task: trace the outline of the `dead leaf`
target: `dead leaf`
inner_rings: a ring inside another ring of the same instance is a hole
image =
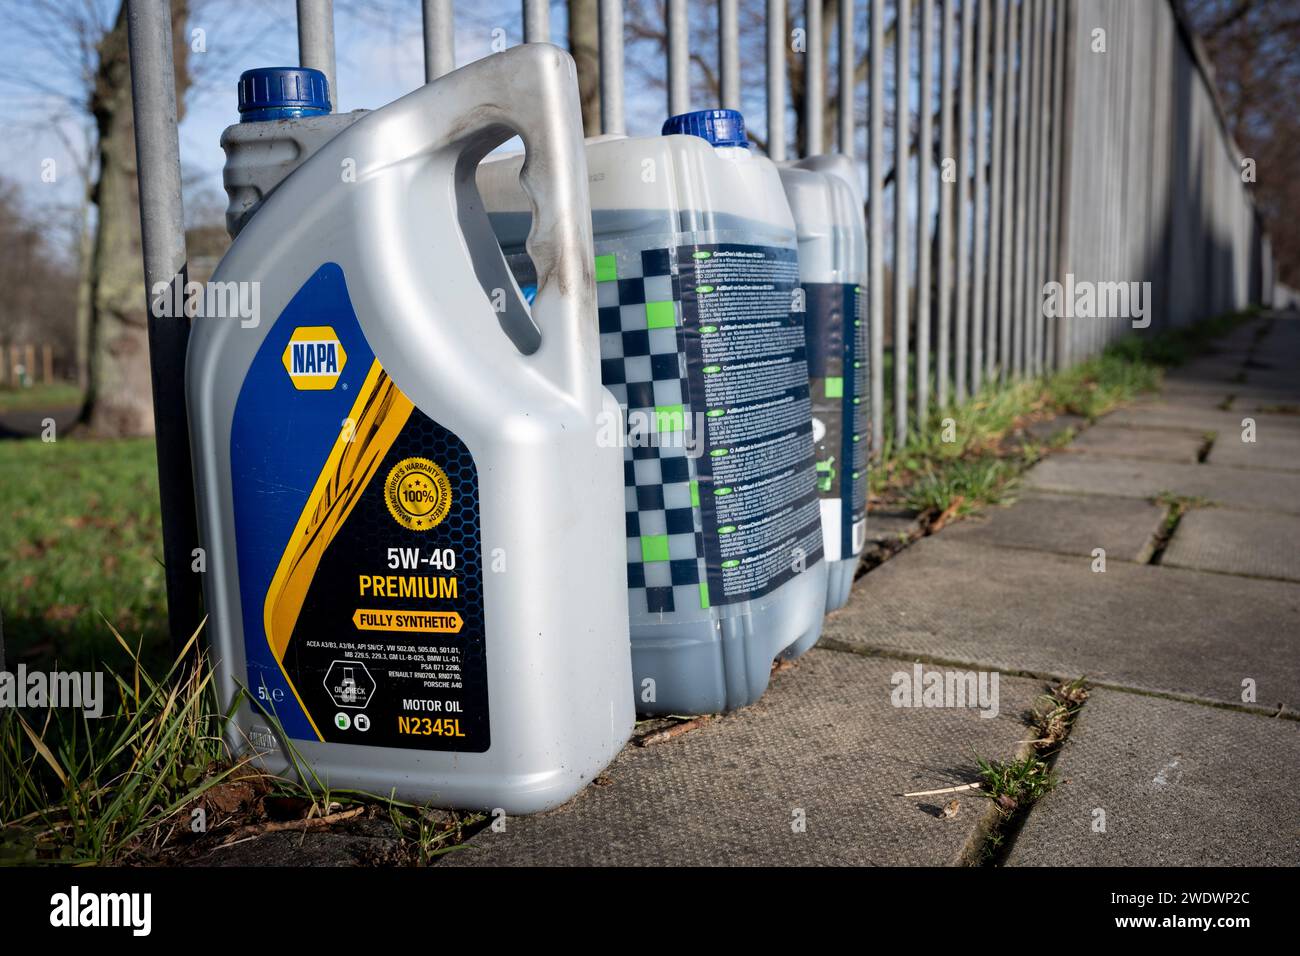
[[[254,787],[246,781],[227,781],[213,787],[204,794],[204,802],[208,811],[224,815],[233,815],[251,806],[256,799],[257,793]]]
[[[43,616],[44,620],[53,622],[73,620],[82,613],[83,607],[79,605],[58,604],[50,607],[46,610]]]

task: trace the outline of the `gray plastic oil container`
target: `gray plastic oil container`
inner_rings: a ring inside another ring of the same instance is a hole
[[[795,642],[814,642],[820,632],[826,587],[813,450],[802,313],[791,312],[798,279],[796,230],[774,164],[749,153],[739,113],[712,111],[671,119],[664,129],[693,135],[597,138],[586,147],[594,231],[603,381],[626,409],[626,423],[611,423],[609,441],[624,444],[627,545],[626,568],[637,710],[645,714],[706,713],[740,707],[758,698],[767,686],[773,657]],[[499,239],[524,287],[529,284],[531,266],[521,248],[528,226],[527,203],[517,184],[518,156],[486,162],[479,170],[479,185]]]
[[[781,165],[780,174],[796,223],[799,246],[800,281],[805,295],[807,347],[824,546],[828,568],[827,611],[838,609],[848,601],[860,555],[865,545],[869,430],[869,325],[864,310],[867,277],[865,227],[862,204],[852,160],[840,155],[825,155]],[[798,656],[812,644],[791,647],[786,656]]]
[[[476,62],[357,120],[324,142],[268,192],[219,266],[212,283],[250,283],[261,292],[256,323],[205,315],[194,321],[186,372],[216,683],[223,703],[245,689],[228,742],[276,772],[301,765],[307,781],[444,805],[528,812],[556,806],[574,794],[617,754],[633,728],[624,553],[621,450],[598,441],[599,422],[620,410],[600,381],[589,209],[574,62],[556,47],[532,43]],[[530,158],[519,178],[532,201],[533,228],[526,245],[541,274],[531,314],[521,303],[509,322],[492,306],[493,291],[513,285],[474,187],[474,169],[484,155],[517,132]]]

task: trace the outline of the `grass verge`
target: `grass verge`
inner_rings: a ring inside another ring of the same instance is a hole
[[[70,669],[92,669],[100,658],[116,656],[116,644],[102,622],[106,619],[139,648],[153,673],[165,673],[170,661],[166,624],[165,589],[154,443],[147,439],[96,441],[63,438],[49,443],[36,439],[0,441],[0,605],[3,609],[7,661],[47,664],[56,661]]]
[[[0,414],[13,411],[48,411],[79,406],[83,397],[81,390],[73,383],[53,383],[22,388],[4,387],[0,389]]]
[[[150,677],[137,652],[115,631],[110,631],[131,662],[125,674],[108,673],[108,695],[114,702],[98,720],[70,710],[0,710],[0,865],[166,864],[194,861],[233,845],[288,831],[296,835],[359,829],[370,841],[387,848],[383,863],[428,863],[458,845],[486,821],[482,816],[437,810],[371,794],[328,789],[291,753],[296,775],[274,776],[231,754],[224,740],[230,713],[218,708],[206,659],[187,656],[198,634],[161,679]]]
[[[894,447],[888,435],[880,463],[871,472],[872,503],[889,507],[905,507],[921,513],[925,521],[942,523],[952,517],[968,515],[1012,496],[1018,475],[1048,449],[1069,440],[1073,432],[1063,428],[1035,439],[1033,427],[1062,415],[1073,415],[1090,422],[1146,391],[1158,389],[1162,374],[1156,365],[1109,353],[1054,375],[1002,387],[989,387],[972,399],[945,412],[936,412],[923,430],[914,431],[901,447]]]

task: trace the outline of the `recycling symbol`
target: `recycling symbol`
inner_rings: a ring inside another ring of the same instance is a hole
[[[356,661],[337,660],[332,662],[324,678],[324,686],[337,707],[361,710],[367,708],[375,689],[375,681],[363,663]]]

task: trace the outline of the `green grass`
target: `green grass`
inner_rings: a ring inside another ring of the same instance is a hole
[[[116,652],[105,619],[134,643],[143,637],[146,661],[155,668],[170,655],[167,646],[159,506],[153,442],[149,440],[85,441],[67,438],[49,444],[36,439],[0,442],[0,606],[3,610],[6,656],[10,661],[53,662],[78,670]]]
[[[1214,507],[1214,502],[1202,496],[1184,495],[1165,490],[1158,493],[1152,501],[1166,508],[1167,512],[1165,523],[1166,528],[1171,532],[1178,521],[1187,511],[1195,509]]]
[[[1107,353],[1044,380],[1045,400],[1055,412],[1078,415],[1092,421],[1142,393],[1156,390],[1161,384],[1161,369],[1151,362],[1132,359],[1118,351]]]
[[[1003,816],[1010,816],[1019,808],[1031,805],[1054,787],[1056,780],[1047,762],[1035,753],[1007,761],[989,761],[980,757],[976,758],[982,785],[981,794],[992,799]]]
[[[1251,309],[1153,335],[1131,335],[1107,348],[1102,354],[1063,371],[1034,379],[1012,383],[992,382],[967,401],[942,410],[933,410],[921,429],[913,418],[906,442],[897,445],[892,414],[892,361],[886,353],[886,405],[884,447],[869,474],[870,489],[875,498],[935,515],[951,511],[962,516],[1005,498],[1016,475],[1040,456],[1043,448],[1022,433],[1014,443],[1007,440],[1023,425],[1069,413],[1091,422],[1143,394],[1160,389],[1164,367],[1178,365],[1212,348],[1213,341],[1256,315]],[[1064,443],[1059,435],[1047,443],[1050,448]]]
[[[50,410],[81,405],[82,399],[82,392],[76,385],[69,383],[56,383],[47,385],[37,385],[27,388],[0,387],[0,413],[11,411]]]
[[[174,822],[207,791],[244,769],[242,763],[227,763],[219,735],[223,718],[216,710],[207,669],[176,666],[155,682],[131,655],[132,667],[124,676],[110,672],[104,692],[116,698],[116,705],[96,720],[66,709],[49,708],[34,727],[20,711],[6,708],[0,715],[0,864],[54,862],[71,864],[118,861],[152,834]]]
[[[880,463],[870,471],[871,492],[880,499],[893,500],[921,513],[966,515],[1007,498],[1020,471],[1039,457],[1042,449],[1026,436],[1014,442],[1007,441],[1019,427],[1037,420],[1064,414],[1078,415],[1090,421],[1160,385],[1161,373],[1155,364],[1108,353],[1063,372],[1010,385],[988,384],[976,397],[943,411],[935,411],[923,430],[912,429],[903,447],[894,447],[892,424],[887,424],[886,441]]]
[[[924,473],[905,489],[904,501],[908,508],[918,512],[942,513],[951,508],[954,514],[964,515],[983,505],[999,503],[1011,493],[1016,471],[1007,461],[991,456],[982,456],[968,460],[958,459]]]
[[[1155,335],[1131,335],[1111,345],[1107,352],[1133,362],[1153,364],[1164,367],[1179,366],[1196,356],[1213,349],[1214,340],[1228,334],[1245,322],[1257,317],[1260,311],[1257,307],[1230,313],[1197,322],[1181,328],[1162,331]]]
[[[223,739],[236,703],[224,712],[217,706],[206,654],[186,655],[199,638],[197,633],[160,680],[153,679],[135,651],[118,633],[108,630],[130,666],[121,675],[106,667],[108,708],[98,720],[67,709],[22,712],[8,707],[0,712],[0,865],[50,864],[59,865],[164,863],[203,845],[210,849],[266,823],[273,805],[281,815],[305,823],[349,807],[379,805],[414,861],[425,864],[452,850],[488,821],[483,814],[439,811],[375,794],[330,789],[310,771],[290,744],[288,755],[296,773],[280,777],[258,770],[245,758],[233,759]],[[238,811],[211,799],[231,787],[241,787],[252,797]],[[204,811],[202,835],[191,832],[198,810]],[[274,715],[263,715],[278,730]]]

